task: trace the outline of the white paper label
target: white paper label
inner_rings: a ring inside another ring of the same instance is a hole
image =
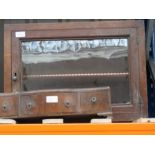
[[[46,96],[46,103],[58,103],[58,96]]]
[[[25,31],[18,31],[20,32],[15,32],[15,36],[18,38],[25,37],[26,36]]]

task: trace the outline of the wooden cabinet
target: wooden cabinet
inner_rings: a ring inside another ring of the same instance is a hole
[[[28,116],[35,116],[74,115],[78,114],[82,115],[96,113],[102,113],[107,114],[111,111],[110,104],[112,108],[113,121],[132,121],[140,117],[147,117],[147,105],[146,82],[144,28],[144,23],[140,20],[116,20],[114,21],[82,22],[56,23],[18,24],[13,24],[5,25],[4,42],[4,68],[5,72],[4,83],[5,93],[13,93],[18,92],[20,95],[19,105],[15,108],[20,109],[18,117]],[[58,103],[45,103],[52,95]],[[107,91],[102,91],[106,88],[110,88]],[[102,88],[99,92],[95,90]],[[82,90],[89,90],[86,92]]]

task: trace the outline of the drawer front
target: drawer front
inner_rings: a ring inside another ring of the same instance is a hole
[[[20,115],[21,117],[46,116],[53,116],[74,115],[80,115],[102,113],[110,113],[112,109],[111,110],[111,105],[110,88],[108,87],[109,88],[97,89],[75,89],[56,91],[52,90],[50,91],[30,92],[26,94],[21,95],[20,106]]]
[[[4,117],[17,116],[18,114],[18,104],[19,100],[18,96],[5,96],[7,95],[0,97],[0,117]]]
[[[79,109],[79,106],[78,97],[77,93],[63,93],[61,97],[62,111],[64,113],[78,113]]]
[[[45,112],[45,114],[49,115],[56,114],[63,115],[63,114],[76,112],[78,110],[77,97],[76,93],[62,93],[58,92],[60,93],[50,93],[46,94],[45,99],[44,97],[44,101],[46,101]]]
[[[39,102],[42,100],[42,96],[41,95],[37,95],[31,94],[33,95],[23,95],[21,96],[20,105],[20,114],[21,118],[23,116],[30,116],[28,117],[35,116],[40,116],[42,115],[44,110],[44,106],[43,106],[42,102]]]
[[[83,92],[80,93],[80,109],[82,113],[86,113],[88,114],[95,113],[93,114],[98,113],[110,113],[112,111],[111,106],[111,102],[110,91],[107,89],[103,90],[98,90]]]

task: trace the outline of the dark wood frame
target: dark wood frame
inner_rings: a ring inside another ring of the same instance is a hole
[[[89,22],[80,22],[58,23],[51,23],[23,24],[15,24],[5,25],[4,42],[4,93],[16,92],[20,92],[20,82],[12,82],[11,78],[14,73],[17,73],[17,78],[20,79],[21,66],[20,59],[20,41],[23,40],[33,39],[48,38],[79,38],[112,37],[127,37],[129,40],[129,62],[130,84],[131,99],[132,97],[131,104],[127,105],[121,104],[113,105],[112,109],[114,121],[132,121],[137,118],[142,117],[147,117],[147,102],[146,79],[146,69],[145,54],[144,25],[143,21],[139,20],[135,21],[136,20],[116,21],[111,21]],[[26,35],[24,38],[16,38],[14,33],[20,31],[25,31]]]

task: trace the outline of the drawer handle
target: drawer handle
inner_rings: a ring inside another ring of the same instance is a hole
[[[71,103],[69,102],[65,102],[64,104],[66,108],[69,108],[71,105]]]
[[[5,113],[7,110],[7,105],[5,104],[2,105],[2,109]]]
[[[28,103],[27,105],[27,109],[29,109],[29,111],[32,107],[32,103]]]
[[[96,103],[97,99],[96,97],[92,97],[91,100],[92,103]]]

